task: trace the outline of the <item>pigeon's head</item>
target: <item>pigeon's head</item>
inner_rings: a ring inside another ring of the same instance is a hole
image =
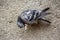
[[[23,21],[19,16],[17,22],[18,27],[23,28],[21,27],[25,27],[25,23]]]

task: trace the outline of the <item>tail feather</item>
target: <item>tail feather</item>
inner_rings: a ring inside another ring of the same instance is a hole
[[[41,18],[45,16],[50,14],[51,13],[47,13],[45,12],[51,8],[48,7],[44,9],[43,9],[39,16],[37,17]]]
[[[48,6],[47,8],[46,8],[43,10],[41,11],[44,12],[50,9]]]
[[[48,8],[50,7],[46,8],[43,10],[42,11],[40,14],[40,16],[44,17],[45,16],[51,13],[47,13],[45,12],[51,8]]]
[[[40,17],[43,17],[50,14],[52,13],[42,13]]]

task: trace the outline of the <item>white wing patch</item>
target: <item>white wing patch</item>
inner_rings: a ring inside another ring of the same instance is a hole
[[[25,14],[25,18],[28,19],[28,18]]]
[[[30,11],[26,13],[28,14],[27,15],[32,12]]]

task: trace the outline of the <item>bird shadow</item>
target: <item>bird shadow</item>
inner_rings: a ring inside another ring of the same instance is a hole
[[[32,32],[39,30],[40,31],[46,31],[49,27],[50,25],[51,24],[43,21],[41,21],[37,24],[30,25],[32,26],[30,27],[28,26],[27,32],[31,31]]]

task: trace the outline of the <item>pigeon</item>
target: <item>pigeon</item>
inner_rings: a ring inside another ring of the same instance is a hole
[[[28,24],[32,25],[33,24],[38,22],[36,21],[42,20],[46,22],[51,23],[51,22],[43,18],[46,16],[50,14],[51,13],[46,13],[46,11],[47,11],[51,8],[48,7],[42,10],[36,10],[28,9],[24,11],[18,16],[17,23],[18,27],[22,28],[26,26],[26,23],[28,26]]]

